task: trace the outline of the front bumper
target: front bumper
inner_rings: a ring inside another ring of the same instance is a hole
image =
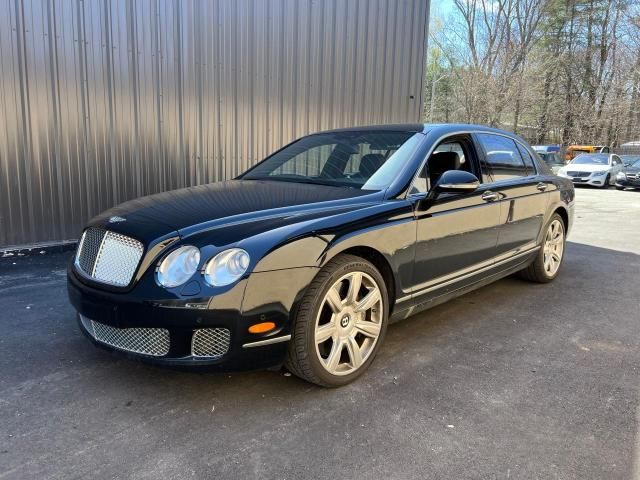
[[[155,301],[141,298],[132,293],[114,293],[97,289],[82,282],[70,265],[68,272],[68,293],[70,301],[78,313],[78,324],[85,335],[96,345],[107,350],[119,352],[127,357],[157,364],[185,367],[205,367],[212,370],[229,371],[270,368],[283,364],[290,338],[289,325],[289,310],[281,308],[260,308],[259,311],[242,313],[241,304],[247,280],[238,283],[236,292],[230,291],[225,295],[237,298],[235,308],[224,303],[224,298],[217,299],[223,308],[209,308],[204,302]],[[228,343],[222,348],[217,344],[214,356],[203,356],[201,351],[194,352],[194,335],[215,330],[228,331]],[[167,335],[162,340],[164,346],[156,348],[141,347],[139,333],[145,331],[156,338],[156,334]],[[247,327],[267,318],[276,324],[276,329],[266,334],[250,334]]]
[[[606,178],[606,174],[605,176],[597,177],[587,176],[589,177],[571,177],[562,175],[563,178],[566,178],[572,181],[574,185],[588,185],[596,187],[601,187],[605,184]]]
[[[625,188],[631,188],[640,189],[640,178],[632,179],[634,180],[616,178],[616,184],[615,182],[616,187]]]

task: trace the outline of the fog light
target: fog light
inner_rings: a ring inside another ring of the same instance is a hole
[[[255,324],[249,327],[248,331],[251,333],[255,334],[260,333],[265,333],[274,329],[275,329],[276,326],[274,322],[264,322],[256,324]]]

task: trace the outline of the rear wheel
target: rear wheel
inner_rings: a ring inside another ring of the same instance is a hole
[[[546,227],[546,231],[541,248],[533,262],[527,267],[519,272],[520,276],[527,280],[542,283],[546,283],[552,281],[557,275],[561,266],[564,257],[565,243],[565,225],[563,219],[558,213],[554,213]]]
[[[388,296],[383,277],[373,264],[359,257],[348,255],[338,255],[321,270],[308,288],[298,310],[285,366],[297,376],[321,386],[332,387],[344,385],[358,378],[371,364],[384,337],[388,318]]]

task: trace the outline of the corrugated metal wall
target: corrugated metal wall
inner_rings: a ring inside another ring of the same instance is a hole
[[[334,127],[373,123],[418,121],[421,115],[423,70],[429,0],[226,0],[194,1],[0,0],[0,246],[76,238],[85,220],[108,207],[134,197],[170,189],[231,178],[283,144],[306,133]]]

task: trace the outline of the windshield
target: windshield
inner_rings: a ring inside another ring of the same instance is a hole
[[[621,155],[620,157],[623,162],[625,165],[629,165],[635,168],[640,168],[640,155]]]
[[[346,131],[317,134],[304,137],[272,155],[240,177],[249,180],[269,180],[326,185],[355,188],[366,190],[381,190],[391,183],[418,144],[423,135],[411,132],[367,131]]]
[[[581,154],[576,157],[572,160],[571,164],[578,164],[599,165],[603,165],[608,166],[609,156],[606,154]]]
[[[564,164],[561,160],[556,153],[550,153],[538,152],[538,154],[542,159],[543,161],[549,165],[562,165]]]

